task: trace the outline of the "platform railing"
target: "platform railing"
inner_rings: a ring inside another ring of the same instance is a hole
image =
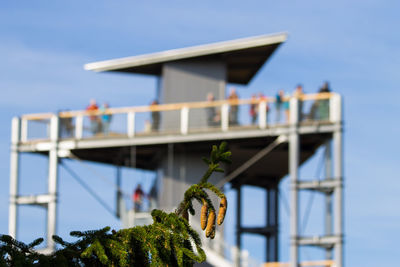
[[[137,136],[172,134],[178,134],[185,135],[196,132],[213,131],[219,131],[224,132],[237,129],[264,129],[278,125],[288,125],[292,122],[334,122],[340,120],[340,115],[336,110],[341,97],[335,93],[320,93],[318,94],[304,94],[298,97],[284,97],[279,107],[274,97],[264,97],[260,99],[244,99],[178,103],[131,107],[109,108],[104,111],[89,111],[83,110],[54,113],[27,114],[21,116],[21,134],[20,139],[22,143],[30,141],[50,139],[50,123],[56,119],[60,128],[59,139],[74,139],[118,137],[133,138]],[[108,132],[102,127],[101,117],[107,115],[112,116],[111,124]],[[300,109],[298,120],[290,119],[290,111],[295,107]],[[256,121],[250,117],[249,111],[252,105],[256,112]],[[240,110],[236,113],[237,121],[231,119],[236,115],[232,112],[235,106]],[[161,117],[158,123],[154,122],[157,115]],[[169,122],[163,122],[163,117],[169,117]],[[211,119],[210,114],[215,114]]]

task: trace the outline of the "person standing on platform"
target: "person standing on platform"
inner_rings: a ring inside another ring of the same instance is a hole
[[[318,119],[321,120],[329,120],[329,99],[320,99],[318,105]],[[329,84],[330,83],[326,81],[321,88],[320,87],[319,93],[330,93],[331,91]]]
[[[157,131],[159,130],[160,120],[160,112],[158,111],[151,111],[152,123],[151,127],[152,131]],[[157,100],[153,100],[151,104],[151,107],[154,107],[158,105],[159,104]]]
[[[60,137],[63,138],[69,138],[73,136],[73,134],[74,126],[72,121],[72,117],[60,117]],[[57,113],[67,112],[70,110],[65,110],[64,111],[60,111]]]
[[[303,102],[302,97],[304,93],[303,92],[303,86],[300,84],[298,84],[296,88],[293,96],[298,99],[298,109],[299,119],[301,122],[304,118],[303,111]]]
[[[109,133],[109,129],[112,115],[110,114],[106,114],[107,111],[109,107],[109,104],[104,102],[100,109],[101,113],[102,111],[101,120],[101,127],[104,135],[108,135]]]
[[[156,208],[157,208],[158,193],[157,186],[157,180],[156,178],[153,182],[152,186],[148,195],[149,200],[150,204],[150,211]]]
[[[218,124],[219,118],[217,114],[216,109],[214,106],[208,106],[210,107],[206,107],[207,121],[208,126],[217,126]],[[210,103],[214,102],[215,98],[213,93],[211,92],[210,91],[207,95],[207,102]]]
[[[281,120],[281,114],[283,106],[284,90],[280,89],[276,96],[275,102],[276,112],[276,123],[279,123]]]
[[[238,116],[239,106],[237,103],[237,102],[239,99],[238,95],[235,88],[231,88],[230,91],[230,93],[228,97],[228,100],[233,102],[234,103],[230,103],[229,118],[230,124],[233,125],[237,125],[238,123]]]
[[[134,204],[134,208],[135,212],[140,212],[142,208],[143,201],[144,195],[144,193],[141,187],[141,184],[138,184],[132,196],[132,199]]]
[[[265,117],[266,119],[267,124],[269,120],[268,116],[269,118],[269,112],[270,108],[269,107],[269,103],[267,102],[267,98],[261,91],[258,95],[258,97],[261,103],[261,101],[266,101],[266,105],[265,110],[259,110],[259,112],[263,112],[267,114],[266,115]]]
[[[256,103],[252,103],[250,104],[250,108],[249,112],[251,120],[251,124],[255,124],[257,119],[258,111],[258,104]],[[251,98],[251,101],[256,101],[257,99],[256,100],[256,96],[254,93]]]
[[[94,115],[90,115],[89,117],[90,121],[90,128],[93,135],[97,134],[100,130],[101,126],[100,125],[100,121],[98,116]],[[98,111],[99,108],[98,107],[95,99],[91,99],[90,102],[89,106],[86,109],[89,113]]]
[[[283,109],[286,116],[286,123],[289,123],[290,121],[290,108],[289,110],[290,104],[290,96],[291,95],[287,94],[285,95],[284,96],[283,104]]]

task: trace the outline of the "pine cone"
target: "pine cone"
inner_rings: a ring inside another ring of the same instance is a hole
[[[206,202],[204,201],[203,200],[203,205],[201,209],[201,215],[200,220],[201,224],[201,228],[203,231],[206,227],[207,223],[208,210],[208,206]]]
[[[223,197],[220,202],[220,206],[218,216],[217,222],[219,226],[220,225],[223,223],[225,216],[227,208],[227,201],[226,197]]]
[[[209,216],[208,214],[208,218],[206,230],[206,237],[209,237],[214,230],[215,232],[215,221],[216,217],[215,215],[215,211],[210,211]]]

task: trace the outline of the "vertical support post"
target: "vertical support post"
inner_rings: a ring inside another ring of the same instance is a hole
[[[266,226],[267,228],[271,226],[271,202],[270,198],[271,190],[270,188],[266,188],[265,192],[266,196]],[[271,236],[269,233],[266,237],[266,262],[271,262],[273,261],[271,255]]]
[[[172,179],[174,175],[174,144],[172,143],[168,143],[167,158],[168,156],[167,161],[168,179],[169,187],[168,192],[174,192],[175,192],[174,183]],[[168,195],[168,205],[172,205],[174,199],[172,194],[170,193]],[[168,210],[171,209],[172,211],[172,206],[168,206]]]
[[[341,95],[335,93],[330,97],[329,101],[330,105],[329,106],[329,111],[330,121],[335,123],[336,122],[341,122],[342,118]]]
[[[121,218],[121,201],[122,197],[121,186],[121,168],[118,163],[118,165],[116,167],[116,191],[117,189],[116,196],[116,216],[119,218]]]
[[[343,267],[343,185],[343,148],[342,131],[342,127],[338,128],[333,134],[334,152],[333,150],[334,162],[334,177],[340,181],[340,186],[336,187],[334,193],[335,200],[334,211],[334,225],[335,235],[339,237],[339,241],[335,246],[335,261],[337,267]],[[336,114],[337,122],[341,125],[342,112],[341,97],[338,95],[334,95],[334,100],[332,104],[334,104],[333,113]]]
[[[291,97],[289,100],[289,107],[290,119],[289,124],[290,122],[291,126],[296,126],[296,128],[300,120],[299,107],[300,106],[299,99],[295,97]]]
[[[290,243],[290,267],[298,267],[299,257],[298,238],[299,234],[298,229],[298,220],[299,222],[298,213],[299,208],[298,199],[298,192],[297,188],[298,176],[300,141],[297,126],[298,128],[299,114],[299,103],[297,98],[290,98],[290,112],[291,128],[291,132],[289,136],[289,171],[291,183],[290,184],[290,227],[291,242]]]
[[[240,251],[241,259],[241,263],[242,267],[249,267],[249,254],[248,250],[243,250],[245,251]]]
[[[275,227],[274,238],[272,242],[273,242],[274,250],[274,254],[273,252],[274,257],[273,261],[278,262],[279,260],[279,246],[278,242],[279,224],[279,182],[275,185],[274,192],[274,205],[275,215],[274,213]]]
[[[131,138],[135,136],[135,112],[129,112],[127,115],[127,136]]]
[[[330,237],[333,233],[332,218],[332,192],[326,192],[325,195],[325,235]],[[332,177],[332,161],[331,144],[331,140],[327,140],[325,146],[325,179],[331,179]],[[326,259],[332,260],[332,249],[327,247],[326,252]]]
[[[259,125],[260,129],[265,129],[267,125],[267,102],[264,100],[259,103]]]
[[[136,167],[136,163],[137,155],[136,146],[131,146],[130,149],[130,160],[129,164],[134,170]]]
[[[12,119],[11,132],[11,144],[10,167],[10,189],[9,212],[9,235],[16,239],[17,235],[18,212],[16,200],[17,200],[19,184],[19,154],[18,147],[20,139],[21,121],[17,116]]]
[[[180,126],[181,134],[186,135],[188,133],[189,117],[189,108],[187,107],[183,107],[181,110],[181,124]]]
[[[235,256],[235,265],[236,267],[240,267],[241,263],[241,216],[241,187],[239,184],[236,189],[237,193],[236,200],[236,246],[237,252]]]
[[[83,135],[83,115],[78,115],[77,117],[76,115],[75,125],[76,123],[75,130],[75,138],[78,139],[82,139]]]
[[[50,126],[50,139],[52,143],[52,147],[49,151],[49,160],[48,183],[48,193],[50,197],[47,209],[47,246],[52,252],[55,248],[55,244],[52,238],[52,236],[56,234],[57,203],[58,187],[57,188],[58,178],[58,152],[59,124],[59,117],[55,115],[51,117]]]
[[[28,138],[28,120],[23,118],[22,118],[20,122],[20,141],[22,142],[26,142]]]
[[[222,131],[228,131],[229,125],[229,105],[227,104],[223,104],[221,108],[221,127]]]
[[[279,202],[278,195],[278,184],[275,184],[270,187],[266,189],[266,196],[267,202],[266,201],[267,212],[267,222],[266,227],[270,229],[275,229],[267,237],[267,253],[266,262],[278,262],[278,220],[279,222],[278,215],[278,200]]]

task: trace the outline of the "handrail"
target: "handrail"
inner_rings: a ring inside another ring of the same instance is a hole
[[[162,104],[141,106],[131,107],[109,108],[105,111],[98,110],[94,111],[79,110],[75,111],[63,111],[58,113],[59,118],[70,118],[81,115],[86,116],[93,116],[107,114],[107,115],[118,114],[133,112],[143,112],[166,111],[179,110],[185,107],[190,108],[198,108],[217,107],[226,104],[233,106],[235,105],[256,104],[263,102],[271,103],[275,102],[275,97],[266,97],[262,99],[248,99],[228,100],[224,100],[193,102],[187,102],[167,104]],[[304,94],[297,98],[302,101],[315,100],[322,100],[331,98],[334,93],[319,93],[315,94]],[[39,120],[48,119],[57,114],[54,113],[37,113],[35,114],[25,114],[21,116],[22,119],[31,120]],[[285,102],[290,100],[290,97],[285,97],[281,100]]]
[[[54,113],[39,113],[22,115],[20,119],[20,141],[23,143],[36,138],[29,137],[41,131],[42,136],[45,131],[45,138],[49,138],[51,131],[53,123],[56,130],[59,126],[61,131],[57,133],[59,139],[68,138],[73,138],[78,140],[99,135],[105,136],[125,136],[132,139],[137,135],[172,133],[179,133],[183,135],[206,130],[227,132],[231,129],[239,129],[238,126],[251,129],[257,128],[263,130],[274,123],[278,125],[282,123],[282,119],[286,125],[293,125],[305,121],[317,121],[335,123],[341,123],[341,96],[335,93],[320,93],[316,94],[303,94],[298,96],[286,97],[282,98],[282,105],[270,110],[268,103],[276,103],[276,98],[268,97],[261,98],[192,102],[177,103],[130,107],[110,108],[103,110],[87,110],[65,111]],[[127,117],[111,120],[118,121],[119,128],[124,130],[110,131],[110,118],[106,119],[100,116],[105,115],[123,115]],[[239,116],[239,109],[231,108],[238,105],[249,105],[251,109],[249,120],[243,119],[243,109]],[[48,129],[43,128],[36,132],[29,130],[30,122],[43,122]],[[160,116],[165,119],[164,123],[170,119],[174,119],[174,124],[160,126]],[[164,111],[176,111],[181,114],[156,114]],[[150,113],[151,118],[146,120],[140,113]],[[300,105],[299,101],[310,101],[310,105]],[[203,115],[199,115],[199,109],[204,109]],[[84,127],[89,121],[86,119],[90,119],[90,127]],[[310,107],[309,112],[303,112]],[[270,118],[275,115],[275,120]],[[91,134],[87,135],[89,129]]]

